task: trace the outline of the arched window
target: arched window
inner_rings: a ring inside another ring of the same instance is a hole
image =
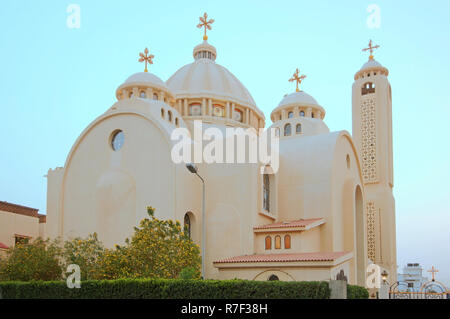
[[[224,115],[224,108],[223,106],[218,104],[214,104],[213,107],[213,115],[217,117],[223,117]]]
[[[165,112],[163,108],[161,108],[161,116],[164,120],[165,114]]]
[[[184,230],[188,235],[190,239],[191,237],[191,221],[189,216],[187,212],[184,217]]]
[[[291,110],[288,114],[288,118],[293,118],[294,114]]]
[[[290,125],[289,123],[285,125],[284,130],[284,136],[290,136],[291,134],[291,123]]]
[[[168,121],[171,122],[172,122],[172,113],[169,109],[168,114]]]
[[[128,94],[129,98],[131,98],[135,95],[134,94],[132,91],[128,93],[130,94],[129,95]]]
[[[179,121],[178,118],[175,118],[175,124],[178,128],[179,125]]]
[[[276,237],[275,235],[275,249],[281,249],[281,238],[278,234]]]
[[[314,112],[312,112],[311,115],[312,118],[316,117],[315,116]]]
[[[284,238],[284,245],[285,247],[283,248],[287,249],[290,249],[291,247],[291,239],[290,235],[285,235]]]
[[[303,117],[305,116],[305,112],[304,111],[300,111],[300,116]]]
[[[300,123],[296,125],[296,134],[298,134],[302,133],[302,127]]]
[[[140,98],[146,98],[146,93],[143,91],[141,91],[140,94]]]
[[[243,122],[243,112],[241,110],[237,109],[235,109],[233,116],[233,118],[234,120],[239,122]]]
[[[362,90],[362,95],[370,94],[371,93],[375,93],[375,84],[371,82],[367,82],[363,85]]]
[[[193,103],[189,105],[189,115],[192,116],[200,116],[202,112],[202,108],[200,103]]]
[[[155,93],[153,95],[153,100],[158,100],[158,95],[159,94]]]
[[[270,183],[269,176],[268,174],[264,174],[263,177],[263,207],[265,211],[269,212],[270,210]]]
[[[279,281],[279,280],[278,276],[277,276],[273,274],[268,278],[268,281]]]
[[[265,250],[269,250],[272,249],[272,241],[270,236],[266,236],[265,239]]]

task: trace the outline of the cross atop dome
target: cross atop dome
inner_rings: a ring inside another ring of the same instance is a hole
[[[211,24],[214,23],[214,19],[212,19],[208,20],[208,16],[206,12],[205,12],[203,16],[204,17],[199,17],[200,22],[197,26],[197,28],[204,28],[204,33],[203,40],[207,41],[208,37],[206,33],[207,33],[207,29],[210,30],[212,29]]]
[[[153,60],[154,56],[154,55],[151,54],[149,55],[148,56],[149,52],[148,48],[145,48],[144,53],[139,53],[140,58],[139,59],[138,61],[142,63],[143,62],[145,62],[145,68],[144,72],[148,72],[147,65],[148,64],[153,64],[152,58]]]
[[[373,46],[372,44],[372,40],[370,40],[369,43],[368,48],[366,48],[362,49],[363,52],[367,51],[371,51],[370,52],[369,60],[373,60],[374,56],[373,58],[373,53],[374,49],[377,49],[381,46],[377,45]]]
[[[299,69],[297,68],[295,73],[293,74],[292,78],[289,79],[289,83],[290,82],[296,81],[296,92],[300,92],[299,85],[300,83],[301,85],[302,80],[306,78],[306,75],[303,75],[299,76]]]
[[[432,267],[429,271],[428,269],[428,272],[432,273],[432,280],[434,283],[435,279],[435,273],[439,272],[438,270],[434,268],[434,266],[432,266]]]

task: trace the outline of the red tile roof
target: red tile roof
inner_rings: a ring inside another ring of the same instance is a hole
[[[263,262],[299,262],[322,261],[333,261],[350,253],[348,252],[317,252],[313,253],[303,253],[281,254],[270,254],[248,255],[233,257],[216,261],[213,263],[240,263]]]
[[[322,218],[314,218],[310,219],[302,219],[294,221],[286,222],[281,222],[275,223],[259,226],[254,227],[254,230],[267,229],[288,228],[305,228],[310,225],[317,222],[320,224],[324,223],[326,221]]]
[[[0,249],[7,249],[10,248],[6,245],[0,242]]]
[[[45,222],[45,218],[40,217],[42,216],[47,216],[42,214],[38,214],[38,209],[33,208],[16,204],[11,203],[4,201],[0,201],[0,211],[4,211],[18,214],[33,217],[39,218],[40,222],[41,223]]]

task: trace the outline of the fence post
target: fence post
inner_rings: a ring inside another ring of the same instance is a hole
[[[330,292],[330,299],[347,299],[347,281],[343,280],[330,280],[329,284]]]
[[[381,283],[381,285],[379,291],[379,299],[389,299],[389,293],[390,288],[388,283]]]

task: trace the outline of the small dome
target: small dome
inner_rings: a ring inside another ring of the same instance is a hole
[[[214,61],[216,61],[215,60],[217,56],[217,52],[214,46],[210,45],[207,41],[204,41],[203,43],[196,46],[193,51],[193,55],[195,60],[202,58],[208,58]]]
[[[384,67],[378,62],[372,58],[369,58],[369,59],[361,68],[355,75],[354,78],[356,80],[360,78],[364,78],[365,74],[372,73],[370,72],[378,73],[382,75],[388,76],[389,72],[387,68]]]
[[[124,83],[117,88],[116,92],[116,96],[118,100],[136,94],[136,97],[140,97],[151,98],[155,99],[155,95],[160,97],[172,99],[173,95],[170,91],[165,83],[160,78],[153,74],[148,72],[139,72],[132,75],[126,79]],[[153,96],[147,96],[147,89],[153,90]]]
[[[302,91],[298,91],[285,96],[279,104],[271,113],[271,118],[273,123],[280,121],[285,119],[284,116],[289,115],[296,118],[305,116],[317,119],[323,120],[325,115],[325,111],[323,107],[319,105],[317,101],[310,95]],[[297,107],[299,112],[294,112]]]
[[[278,107],[282,107],[282,106],[295,104],[302,105],[313,105],[317,106],[319,105],[317,101],[310,95],[302,91],[298,92],[295,92],[285,96],[279,104]]]
[[[362,70],[375,67],[382,67],[382,65],[380,63],[373,59],[369,59],[369,61],[364,64],[361,68],[361,70]]]
[[[132,75],[125,80],[124,84],[128,85],[131,84],[139,84],[152,87],[154,86],[163,89],[167,90],[167,86],[166,85],[160,78],[153,74],[148,72],[139,72]]]

